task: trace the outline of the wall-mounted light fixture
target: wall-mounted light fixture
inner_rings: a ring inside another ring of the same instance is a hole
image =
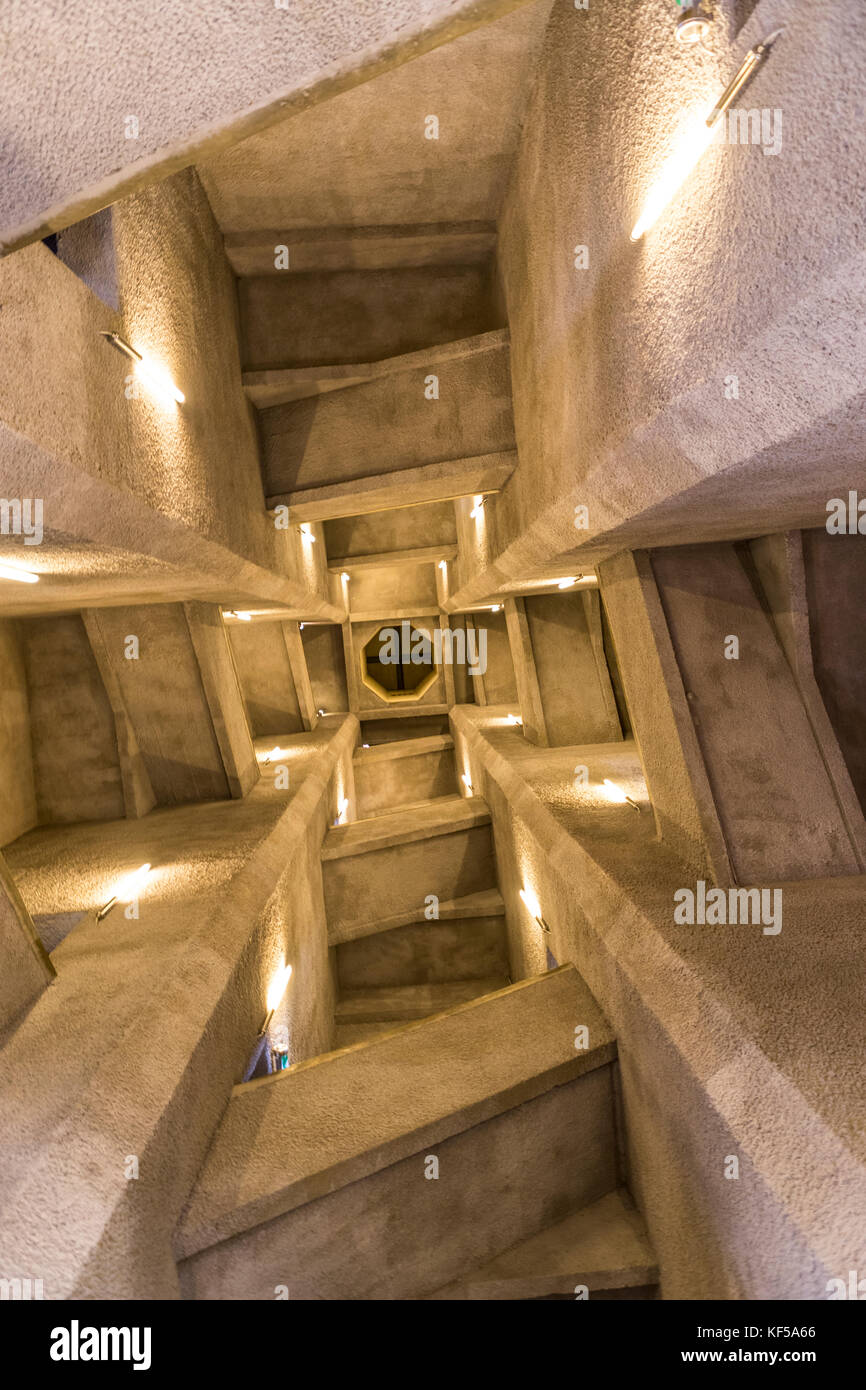
[[[506,724],[514,726],[522,726],[523,722],[522,718],[511,713],[507,714]]]
[[[185,403],[185,396],[165,372],[147,359],[116,333],[103,331],[100,334],[119,352],[127,357],[134,363],[135,373],[152,392],[163,400],[171,400],[179,404]]]
[[[473,795],[472,783],[468,774],[464,773],[461,777],[462,782],[466,788],[469,796]]]
[[[0,565],[0,579],[11,580],[17,582],[31,584],[39,582],[40,576],[36,573],[17,568],[12,566]]]
[[[139,895],[141,889],[147,881],[151,871],[151,863],[145,863],[137,870],[120,880],[116,886],[113,895],[98,911],[96,917],[97,922],[102,921],[110,912],[118,902],[130,902]]]
[[[303,539],[315,544],[316,538],[309,523],[301,523],[300,528],[300,532]]]
[[[279,756],[285,756],[289,753],[288,749],[283,749],[278,746],[276,746],[264,756],[263,761],[266,765]]]
[[[484,495],[480,494],[474,496],[473,500],[474,504],[470,512],[470,517],[476,519],[480,519],[483,513],[485,501]]]
[[[519,891],[519,895],[530,914],[541,928],[544,932],[550,933],[551,929],[549,925],[542,916],[540,904],[532,891],[524,886]]]
[[[343,571],[340,577],[343,582],[349,582],[350,578],[349,572]]]
[[[616,784],[607,777],[602,782],[609,799],[614,802],[619,804],[623,804],[627,803],[640,813],[640,807],[638,803],[630,797]]]
[[[655,183],[649,191],[638,219],[631,233],[631,241],[637,241],[650,229],[687,179],[714,138],[718,121],[769,55],[773,44],[783,30],[778,29],[748,52],[736,74],[705,119],[691,122],[685,136],[663,166]]]
[[[337,818],[335,824],[338,825],[346,823],[344,819],[349,809],[349,802],[348,798],[344,796],[339,800],[337,809],[338,811]]]
[[[266,1002],[267,1012],[258,1034],[260,1039],[265,1035],[269,1027],[276,1009],[282,1000],[292,973],[292,966],[283,963],[273,978],[268,990]]]
[[[245,622],[250,622],[252,618],[251,612],[238,610],[223,610],[222,615],[224,618],[233,619]]]
[[[573,576],[564,578],[559,580],[557,586],[561,590],[565,590],[575,585],[582,576]]]
[[[677,23],[675,32],[677,41],[685,45],[691,45],[701,42],[708,32],[712,18],[703,11],[700,4],[693,4],[684,10]]]

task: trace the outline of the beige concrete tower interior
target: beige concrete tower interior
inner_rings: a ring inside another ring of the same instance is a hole
[[[0,788],[0,1289],[59,1300],[820,1300],[866,1263],[866,662],[861,635],[866,588],[866,228],[863,199],[866,7],[837,0],[589,0],[376,0],[358,5],[230,2],[207,24],[199,6],[153,7],[147,44],[128,0],[12,3],[0,23]],[[751,52],[751,76],[720,111],[720,97]]]

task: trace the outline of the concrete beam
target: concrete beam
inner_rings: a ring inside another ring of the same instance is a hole
[[[282,622],[281,627],[295,687],[296,696],[304,728],[308,730],[315,729],[319,718],[316,707],[298,622]]]
[[[0,103],[0,122],[16,155],[0,196],[0,248],[13,251],[317,103],[328,99],[518,8],[522,0],[397,0],[349,11],[334,0],[312,11],[251,5],[234,0],[217,33],[186,8],[172,8],[151,15],[150,41],[163,55],[157,68],[142,65],[139,18],[122,0],[106,0],[99,13],[104,35],[111,34],[110,63],[103,44],[93,43],[84,12],[68,7],[59,19],[49,0],[14,8],[7,23],[7,75]],[[58,85],[55,57],[58,47],[79,57]],[[27,159],[22,152],[39,147],[40,158]],[[95,102],[102,118],[92,121]],[[34,112],[41,117],[34,131]]]
[[[275,246],[283,245],[289,249],[289,272],[332,271],[348,269],[374,270],[442,265],[464,265],[487,261],[495,249],[496,235],[495,223],[476,222],[372,226],[318,227],[227,232],[225,238],[226,254],[237,276],[256,276],[285,274],[276,268]]]
[[[504,610],[524,732],[529,741],[543,746],[548,744],[548,737],[525,606],[523,598],[510,598],[505,601]]]
[[[507,481],[517,464],[517,452],[510,450],[395,470],[364,478],[268,495],[267,506],[288,505],[296,521],[313,521],[375,512],[391,508],[463,497],[468,493],[495,492]]]
[[[204,689],[205,695],[232,797],[237,798],[245,796],[259,779],[259,768],[247,719],[244,702],[220,609],[216,606],[199,603],[184,603],[184,610]]]

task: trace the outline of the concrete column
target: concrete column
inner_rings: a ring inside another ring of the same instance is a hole
[[[138,818],[147,814],[157,802],[131,719],[127,709],[100,622],[99,610],[83,610],[81,615],[93,653],[114,717],[122,788],[126,818]]]
[[[544,746],[548,746],[548,737],[524,602],[522,598],[505,599],[504,608],[524,733],[531,742]]]
[[[314,730],[317,724],[318,717],[298,622],[282,622],[281,627],[294,682],[296,695],[303,725],[305,730]]]
[[[184,610],[206,698],[232,797],[237,798],[245,796],[259,779],[259,769],[247,719],[245,706],[219,606],[196,602],[184,603]]]
[[[0,856],[0,956],[2,963],[0,974],[0,1032],[28,1008],[57,973],[40,941],[31,917],[23,902],[1,854]]]

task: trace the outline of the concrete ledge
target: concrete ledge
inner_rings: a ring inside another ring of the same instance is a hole
[[[399,740],[366,748],[356,748],[354,756],[356,761],[365,764],[376,762],[396,760],[452,749],[454,745],[452,735],[434,735],[417,739]]]
[[[428,920],[425,914],[425,907],[423,903],[411,911],[397,914],[381,919],[358,923],[329,925],[329,945],[337,945],[343,942],[361,939],[367,936]],[[439,903],[439,920],[450,920],[477,917],[505,916],[504,900],[495,888]]]
[[[270,510],[284,504],[290,506],[295,521],[313,521],[362,514],[424,502],[446,500],[472,493],[497,491],[507,481],[517,464],[516,450],[500,452],[419,465],[308,489],[274,494],[267,497],[266,505]]]
[[[503,328],[377,361],[310,367],[286,368],[244,372],[242,378],[244,389],[251,402],[259,408],[266,408],[330,391],[358,385],[378,378],[407,372],[419,367],[433,367],[444,362],[458,360],[508,345],[508,330]],[[267,262],[273,268],[273,241],[267,243]],[[280,241],[284,233],[268,233]]]
[[[322,850],[322,861],[337,860],[451,833],[490,823],[490,816],[486,804],[478,797],[467,798],[456,796],[418,807],[333,828],[328,832]]]
[[[366,1043],[304,1063],[291,1070],[236,1089],[176,1236],[178,1258],[189,1256],[378,1171],[614,1060],[613,1033],[575,970],[566,967]],[[575,1023],[588,1024],[591,1048],[579,1053],[574,1046]]]

